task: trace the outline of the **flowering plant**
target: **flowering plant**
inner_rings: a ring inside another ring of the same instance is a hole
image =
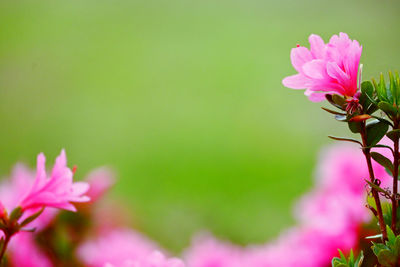
[[[300,46],[291,50],[291,58],[293,66],[300,73],[283,79],[283,84],[289,88],[298,89],[306,89],[305,94],[313,101],[326,99],[335,109],[322,108],[333,115],[335,119],[346,123],[351,132],[358,135],[359,139],[344,137],[329,136],[335,140],[354,143],[358,144],[364,156],[365,164],[368,169],[368,175],[363,176],[368,195],[372,200],[365,203],[367,207],[377,219],[380,232],[370,237],[372,249],[380,266],[400,266],[400,220],[398,184],[400,157],[399,145],[400,131],[400,79],[398,74],[389,73],[389,83],[385,82],[384,75],[380,74],[380,80],[362,81],[360,58],[362,49],[358,42],[350,39],[344,32],[338,35],[334,35],[326,45],[319,36],[310,35],[310,50]],[[355,260],[352,251],[348,260],[341,251],[341,257],[332,259],[332,266],[361,266],[363,253]],[[382,166],[390,176],[391,183],[387,186],[385,175],[378,174],[373,166],[373,161]]]
[[[81,182],[72,181],[77,168],[68,168],[64,149],[56,159],[52,172],[46,172],[45,156],[39,153],[35,172],[20,164],[16,165],[10,178],[0,182],[0,264],[4,266],[27,267],[75,266],[82,267],[322,267],[330,266],[341,267],[377,266],[390,267],[400,266],[400,211],[398,185],[400,162],[400,76],[389,72],[389,83],[381,73],[379,81],[362,81],[360,60],[362,48],[358,42],[349,38],[345,33],[333,36],[327,44],[317,34],[309,37],[310,49],[299,45],[291,50],[292,65],[298,73],[283,79],[283,85],[295,89],[305,89],[305,95],[313,102],[326,100],[332,107],[322,109],[332,115],[336,120],[344,123],[355,137],[329,137],[342,143],[325,148],[320,155],[316,171],[315,183],[311,190],[300,198],[294,206],[295,225],[283,231],[276,239],[263,244],[255,244],[244,247],[220,240],[208,233],[197,234],[188,248],[184,249],[180,259],[173,257],[158,244],[139,232],[128,227],[127,212],[117,203],[104,201],[104,196],[116,181],[112,171],[107,168],[100,168],[92,172]]]

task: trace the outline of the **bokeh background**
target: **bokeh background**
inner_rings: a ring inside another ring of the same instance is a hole
[[[242,244],[263,242],[278,235],[279,231],[292,224],[291,206],[312,184],[313,172],[320,148],[329,143],[328,134],[347,134],[345,127],[320,110],[321,104],[310,103],[301,92],[283,88],[281,78],[294,73],[289,58],[290,49],[298,43],[306,45],[309,34],[318,33],[327,41],[331,35],[344,31],[363,45],[364,78],[369,78],[389,69],[400,69],[399,1],[345,0],[268,1],[248,0],[225,1],[145,0],[28,1],[0,0],[0,175],[7,175],[15,162],[22,160],[33,166],[38,152],[45,152],[51,163],[62,147],[66,148],[70,165],[78,165],[77,178],[82,179],[92,168],[104,165],[112,166],[118,173],[119,180],[112,197],[120,199],[127,210],[133,214],[136,227],[171,250],[178,251],[188,244],[193,233],[206,228],[222,238]]]

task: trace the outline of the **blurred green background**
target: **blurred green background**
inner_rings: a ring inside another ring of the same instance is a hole
[[[119,175],[119,181],[113,192],[134,215],[137,227],[169,249],[178,251],[188,244],[191,235],[201,229],[208,229],[219,236],[241,244],[264,241],[277,236],[280,230],[292,224],[291,204],[311,187],[313,170],[320,147],[330,142],[325,135],[347,133],[344,126],[334,121],[315,104],[308,101],[301,92],[283,88],[281,78],[294,73],[289,57],[290,49],[298,43],[306,45],[309,34],[318,33],[327,41],[331,35],[344,31],[363,45],[364,78],[369,78],[389,69],[400,69],[399,1],[287,1],[266,1],[246,0],[228,1],[140,0],[128,1],[70,0],[27,1],[1,0],[0,8],[0,174],[7,175],[12,165],[19,160],[25,161],[33,166],[37,152],[44,151],[51,163],[63,146],[67,151],[70,165],[78,165],[77,178],[82,178],[90,169],[103,165],[113,166]]]

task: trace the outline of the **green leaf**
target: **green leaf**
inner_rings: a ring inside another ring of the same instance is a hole
[[[361,84],[361,92],[372,98],[373,97],[374,88],[373,87],[373,83],[372,85],[371,81],[363,81]],[[374,101],[372,99],[370,100]]]
[[[386,133],[386,136],[392,140],[393,141],[398,140],[400,137],[400,129],[396,129],[391,131],[390,131]]]
[[[10,216],[10,220],[12,221],[16,221],[22,216],[23,212],[21,207],[19,207],[15,208],[11,213]]]
[[[389,250],[382,250],[378,253],[377,257],[380,264],[384,267],[396,267],[397,259],[397,257]]]
[[[361,85],[361,93],[362,93],[359,98],[360,102],[360,103],[364,108],[368,108],[369,105],[372,104],[375,106],[377,106],[377,104],[375,100],[373,99],[373,95],[374,89],[372,83],[369,81],[363,81]]]
[[[25,226],[36,219],[36,218],[40,216],[44,210],[44,208],[41,209],[37,212],[32,215],[24,220],[20,225],[20,227],[24,227]]]
[[[378,108],[385,112],[385,113],[389,115],[394,116],[397,114],[397,109],[389,103],[384,101],[382,101],[378,103]]]
[[[394,244],[396,237],[391,228],[387,225],[386,228],[388,236],[388,240],[391,245],[395,245]]]
[[[334,102],[339,105],[343,107],[346,105],[347,105],[347,103],[344,97],[336,94],[332,95],[332,98],[333,102]]]
[[[357,122],[349,121],[348,124],[348,126],[352,133],[360,133],[362,129],[362,124],[361,122]]]
[[[322,109],[332,114],[337,115],[346,116],[346,114],[344,113],[339,112],[323,107],[321,107]]]
[[[331,136],[327,136],[330,138],[334,140],[340,141],[344,141],[356,143],[362,146],[362,143],[357,140],[350,138],[339,137]]]
[[[392,172],[393,172],[394,168],[392,163],[388,158],[377,152],[371,152],[371,157],[378,163],[384,167],[388,169]]]
[[[370,146],[376,145],[385,135],[388,130],[389,126],[385,121],[374,120],[366,124],[367,138],[367,145]]]
[[[344,110],[344,109],[343,105],[341,105],[335,102],[333,98],[333,95],[328,94],[326,95],[325,96],[325,97],[329,103],[338,108],[342,110]]]

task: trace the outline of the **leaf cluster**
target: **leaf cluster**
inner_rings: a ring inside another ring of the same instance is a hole
[[[339,250],[340,258],[336,257],[332,259],[332,267],[361,267],[362,261],[363,263],[364,256],[362,250],[361,252],[357,258],[354,257],[354,254],[352,250],[351,249],[350,254],[348,258],[347,259],[341,250]]]
[[[396,236],[390,228],[391,227],[387,226],[388,240],[384,243],[376,243],[372,242],[373,246],[372,245],[372,250],[377,257],[378,261],[381,265],[383,267],[397,267],[400,261],[400,236]]]

